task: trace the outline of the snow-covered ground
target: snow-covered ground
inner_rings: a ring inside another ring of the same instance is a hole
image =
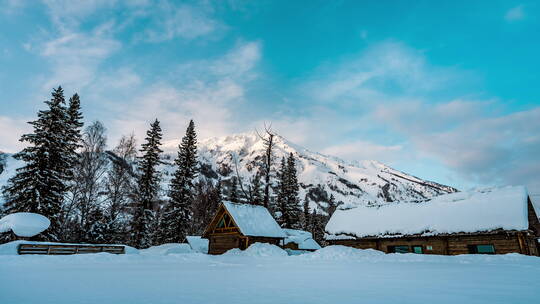
[[[467,255],[450,257],[407,254],[386,254],[371,250],[359,250],[338,246],[330,246],[313,253],[296,256],[287,256],[277,247],[259,245],[242,252],[237,250],[218,256],[212,256],[180,250],[146,250],[137,254],[113,255],[104,253],[98,254],[63,256],[28,256],[0,255],[0,303],[221,303],[492,303],[537,303],[540,295],[540,258],[515,254],[491,256],[483,255]]]

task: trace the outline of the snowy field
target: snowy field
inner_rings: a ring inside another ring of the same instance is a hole
[[[407,254],[385,254],[371,250],[359,250],[338,246],[327,247],[316,252],[297,256],[288,256],[280,248],[268,246],[253,246],[243,252],[235,250],[219,257],[190,252],[189,248],[173,245],[139,251],[130,251],[125,255],[98,254],[63,256],[20,256],[9,254],[11,249],[5,246],[0,249],[0,276],[0,303],[241,303],[506,303],[538,303],[540,296],[540,258],[515,254],[495,256],[469,255],[450,257]]]

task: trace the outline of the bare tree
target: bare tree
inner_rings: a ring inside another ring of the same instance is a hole
[[[125,241],[125,236],[124,230],[127,219],[124,217],[128,214],[127,207],[130,199],[134,192],[135,182],[135,175],[133,167],[135,163],[137,152],[136,140],[133,133],[128,136],[123,136],[112,152],[108,152],[112,163],[108,170],[105,182],[106,197],[104,215],[108,224],[109,232],[108,241],[112,242]]]
[[[72,189],[72,197],[75,225],[75,237],[77,241],[87,241],[87,233],[92,229],[93,221],[89,220],[89,216],[96,214],[96,209],[100,209],[103,197],[103,178],[107,170],[108,161],[105,154],[106,143],[105,128],[101,122],[96,121],[85,129],[83,136],[81,152],[79,155],[79,160],[74,172],[74,185]]]
[[[271,179],[271,175],[273,159],[274,137],[276,134],[272,131],[271,126],[266,126],[266,123],[264,127],[265,134],[261,135],[257,130],[258,137],[263,141],[265,148],[265,152],[262,167],[262,174],[264,178],[264,196],[263,203],[264,207],[268,208],[270,204],[270,195]]]

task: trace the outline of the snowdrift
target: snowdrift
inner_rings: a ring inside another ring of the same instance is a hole
[[[180,254],[185,254],[198,253],[192,249],[189,244],[185,243],[169,243],[164,245],[155,246],[144,249],[139,250],[140,253],[146,255],[159,255]]]
[[[279,247],[274,245],[263,243],[254,243],[245,250],[241,250],[236,248],[230,250],[222,255],[229,256],[238,256],[259,257],[283,257],[288,256],[287,252]]]

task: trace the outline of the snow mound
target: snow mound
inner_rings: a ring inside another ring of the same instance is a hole
[[[140,250],[140,254],[151,255],[159,255],[180,254],[186,254],[195,253],[195,251],[191,249],[190,245],[186,243],[169,243],[164,245],[155,246]]]
[[[23,212],[10,214],[0,219],[0,232],[4,232],[13,231],[17,236],[24,237],[31,237],[36,235],[42,232],[47,229],[50,225],[50,220],[44,216],[39,214]]]
[[[227,251],[224,255],[246,256],[253,257],[281,257],[288,256],[287,252],[279,247],[271,244],[263,243],[254,243],[245,250],[241,250],[237,248]]]
[[[339,245],[335,245],[331,246],[328,246],[311,253],[308,253],[301,256],[303,258],[317,260],[344,260],[363,259],[367,259],[375,257],[380,257],[386,255],[383,252],[372,249],[359,249],[351,247]]]

